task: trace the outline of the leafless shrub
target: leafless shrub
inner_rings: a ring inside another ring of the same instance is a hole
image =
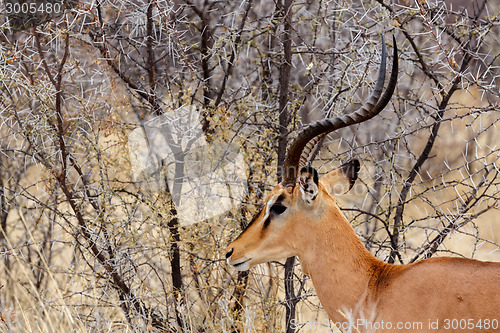
[[[222,259],[226,243],[246,225],[270,187],[277,183],[288,138],[307,121],[352,111],[372,89],[381,36],[395,35],[401,56],[398,88],[391,104],[377,119],[331,136],[321,143],[314,166],[322,173],[353,157],[363,160],[362,174],[351,194],[344,197],[343,206],[367,248],[386,261],[406,263],[442,253],[499,261],[498,240],[499,175],[498,118],[499,14],[497,5],[483,0],[460,4],[443,1],[281,1],[107,1],[83,2],[60,17],[24,31],[12,31],[5,17],[1,21],[0,84],[0,241],[4,276],[0,279],[1,323],[6,329],[56,331],[71,327],[78,330],[224,331],[293,331],[289,323],[296,313],[303,319],[323,317],[311,286],[291,259],[286,265],[272,264],[238,274],[228,269]],[[174,179],[165,179],[167,165],[158,160],[159,191],[136,183],[127,147],[130,133],[156,117],[185,106],[200,109],[200,123],[208,145],[227,141],[238,146],[247,167],[247,192],[242,205],[209,220],[184,226],[178,219],[176,189],[183,186],[184,166],[177,158],[172,165],[180,166]]]

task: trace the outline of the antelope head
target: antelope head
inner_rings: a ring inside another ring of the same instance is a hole
[[[357,160],[353,160],[330,172],[319,179],[317,171],[310,167],[306,166],[309,156],[319,139],[329,133],[338,129],[363,122],[377,115],[388,103],[395,89],[397,78],[397,47],[394,39],[394,54],[391,75],[386,89],[382,94],[386,70],[386,52],[385,43],[382,37],[382,60],[376,85],[373,93],[363,106],[355,112],[339,117],[323,119],[313,123],[302,129],[292,141],[287,151],[282,182],[272,190],[263,208],[252,220],[244,231],[228,246],[226,256],[228,264],[239,270],[246,270],[255,265],[296,255],[300,256],[300,250],[313,244],[307,244],[308,238],[304,236],[324,223],[332,223],[345,218],[333,199],[335,195],[343,194],[351,189],[357,177],[360,165]]]

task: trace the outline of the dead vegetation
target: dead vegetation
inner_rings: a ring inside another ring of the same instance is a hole
[[[225,245],[246,226],[269,189],[277,183],[277,174],[289,137],[308,120],[350,112],[370,93],[376,73],[370,70],[380,57],[380,37],[383,33],[390,48],[394,34],[401,53],[399,81],[393,100],[379,118],[331,136],[322,143],[314,165],[322,174],[354,156],[363,162],[361,176],[351,194],[339,199],[366,247],[386,262],[408,262],[436,255],[454,255],[499,261],[499,109],[499,9],[496,3],[480,0],[463,7],[444,1],[276,1],[108,1],[82,2],[63,16],[25,31],[10,30],[6,17],[0,18],[0,257],[3,274],[0,278],[0,331],[77,332],[111,331],[270,332],[292,331],[289,314],[294,312],[298,321],[325,319],[311,286],[297,266],[275,263],[255,268],[249,274],[233,272],[223,261]],[[129,134],[152,119],[182,106],[194,106],[201,110],[199,119],[206,143],[229,142],[237,146],[246,163],[248,191],[241,204],[215,218],[186,225],[180,223],[175,186],[182,185],[182,175],[168,183],[160,157],[154,164],[162,190],[152,190],[135,181],[133,164],[129,154]]]

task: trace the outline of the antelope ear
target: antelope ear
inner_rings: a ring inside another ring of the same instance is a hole
[[[354,159],[344,164],[337,169],[330,172],[321,178],[321,181],[324,187],[326,188],[330,195],[339,195],[344,194],[350,190],[353,186],[358,177],[358,173],[360,168],[360,164],[358,160]]]
[[[311,205],[313,201],[317,196],[318,192],[318,184],[319,180],[317,171],[313,168],[309,167],[305,167],[301,169],[299,177],[300,190],[302,195],[302,199],[309,205]]]

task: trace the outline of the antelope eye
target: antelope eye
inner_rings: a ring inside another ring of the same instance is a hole
[[[287,207],[280,204],[276,204],[272,206],[270,210],[273,213],[279,215],[283,213],[287,208]]]

